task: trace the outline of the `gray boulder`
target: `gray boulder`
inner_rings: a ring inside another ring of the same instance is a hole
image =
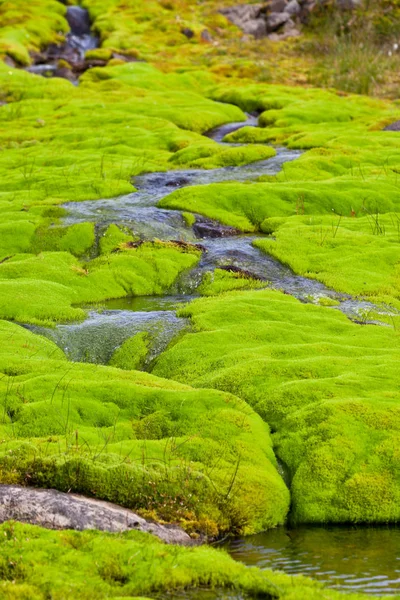
[[[0,485],[0,523],[13,520],[38,525],[46,528],[59,530],[66,529],[82,530],[93,529],[111,532],[121,532],[133,529],[150,533],[158,537],[167,543],[185,545],[193,545],[193,539],[179,527],[171,525],[162,525],[148,521],[129,510],[113,504],[73,494],[62,493],[55,490],[49,490],[23,487],[15,485]]]

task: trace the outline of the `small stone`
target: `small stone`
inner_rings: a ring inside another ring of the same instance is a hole
[[[16,61],[13,60],[10,56],[6,55],[4,59],[5,64],[9,67],[15,68],[17,65]]]
[[[384,129],[384,131],[394,131],[399,132],[400,130],[400,120],[398,121],[396,121],[391,124],[387,125]]]
[[[267,30],[271,32],[275,31],[290,19],[290,15],[288,13],[284,12],[282,13],[272,13],[268,16],[267,21]]]
[[[207,29],[204,29],[201,33],[201,39],[203,42],[210,43],[212,42],[212,37],[210,33]]]
[[[181,30],[181,33],[187,37],[188,39],[192,39],[193,38],[195,34],[194,31],[189,28],[186,27]]]

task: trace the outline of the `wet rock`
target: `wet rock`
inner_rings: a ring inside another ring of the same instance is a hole
[[[69,6],[67,9],[66,17],[72,33],[74,35],[81,36],[86,34],[90,34],[91,24],[89,14],[87,10],[78,6]]]
[[[233,227],[223,225],[215,221],[207,220],[197,220],[193,226],[193,230],[196,236],[200,238],[214,238],[229,237],[239,235],[242,233],[240,230]]]
[[[179,188],[190,184],[190,178],[181,176],[178,176],[165,182],[165,186],[168,187],[174,187]]]
[[[27,68],[26,70],[31,73],[33,74],[40,75],[46,77],[50,77],[54,76],[57,69],[58,68],[54,65],[48,64],[36,64],[38,65],[33,65]]]
[[[384,129],[384,131],[400,131],[400,120],[399,120],[387,125]]]
[[[244,278],[264,281],[267,280],[263,277],[258,276],[255,274],[245,269],[238,267],[234,265],[227,265],[223,266],[219,266],[218,268],[225,271],[238,274]]]
[[[94,529],[111,532],[120,532],[133,529],[150,533],[171,544],[192,545],[193,541],[183,530],[176,526],[170,525],[162,525],[147,521],[130,510],[121,507],[114,504],[80,496],[51,490],[29,488],[13,485],[0,485],[0,523],[10,520],[28,523],[51,529],[72,529],[79,530]]]

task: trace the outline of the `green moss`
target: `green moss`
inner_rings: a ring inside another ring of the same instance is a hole
[[[225,531],[258,531],[284,522],[289,502],[288,490],[277,471],[268,428],[246,403],[233,396],[211,390],[197,390],[141,372],[87,364],[69,363],[59,348],[47,340],[11,323],[2,321],[0,325],[0,370],[4,375],[0,380],[0,394],[3,418],[0,427],[0,439],[9,440],[0,446],[0,475],[3,482],[28,482],[34,485],[78,492],[115,502],[161,519],[180,521],[188,530],[202,531],[211,535]],[[131,342],[114,355],[114,361],[125,368],[133,350]],[[145,345],[143,338],[132,342],[141,351]]]
[[[64,17],[66,8],[55,0],[34,0],[28,4],[20,0],[13,0],[13,2],[2,2],[0,6],[0,57],[7,55],[22,65],[26,66],[32,62],[28,51],[38,51],[51,43],[59,42],[62,38],[59,33],[68,32],[68,24]]]
[[[282,221],[274,230],[274,240],[266,238],[255,242],[256,246],[287,264],[298,273],[321,281],[330,287],[340,291],[381,300],[397,305],[400,295],[398,272],[398,246],[400,242],[397,212],[382,215],[378,212],[360,218],[342,217],[333,215],[329,217],[292,217]]]
[[[150,535],[134,531],[121,534],[110,534],[91,531],[47,531],[34,526],[10,522],[0,525],[1,536],[0,541],[2,561],[10,572],[9,581],[3,580],[0,584],[1,595],[8,600],[42,600],[50,594],[55,598],[64,598],[72,595],[82,600],[110,598],[118,600],[140,596],[187,591],[196,588],[218,590],[222,593],[289,600],[316,600],[322,597],[331,600],[342,598],[340,593],[325,588],[320,584],[302,576],[292,577],[279,573],[247,567],[229,557],[225,552],[208,547],[188,548],[166,545]],[[349,600],[364,600],[366,596],[348,593]]]
[[[171,157],[170,162],[179,165],[187,165],[193,168],[214,168],[232,166],[238,166],[259,160],[264,160],[275,156],[276,152],[273,148],[266,146],[231,147],[227,149],[215,144],[209,144],[193,145],[186,149],[181,150],[177,152]]]
[[[69,252],[74,255],[79,257],[88,252],[95,242],[94,224],[90,223],[80,223],[68,227],[50,226],[44,226],[40,227],[36,230],[32,240],[30,250],[35,253],[46,251],[62,251]]]
[[[352,324],[343,314],[328,308],[303,304],[278,292],[259,291],[235,293],[197,301],[181,309],[181,313],[192,318],[195,333],[185,335],[159,358],[153,373],[201,387],[212,387],[233,393],[245,399],[273,427],[276,452],[288,467],[292,478],[291,494],[294,520],[304,522],[394,522],[400,519],[398,508],[400,496],[399,474],[396,456],[400,446],[398,347],[398,334],[395,330]]]
[[[211,296],[216,295],[234,290],[255,289],[266,287],[267,283],[248,276],[242,273],[231,272],[219,269],[215,269],[214,273],[206,273],[201,284],[197,290],[202,296]]]
[[[147,338],[148,336],[144,331],[127,340],[118,348],[115,351],[108,364],[112,366],[123,369],[131,370],[140,368],[143,364],[148,352],[148,343]]]
[[[195,224],[196,220],[196,216],[191,213],[187,212],[183,212],[182,215],[183,218],[185,222],[188,227],[192,227]]]
[[[129,233],[125,233],[121,228],[114,224],[111,224],[100,238],[99,245],[101,254],[107,254],[121,247],[128,242],[134,241],[134,236]]]
[[[110,298],[118,298],[126,296],[158,295],[168,290],[181,272],[194,266],[200,257],[200,252],[195,249],[186,251],[171,243],[160,243],[147,243],[135,248],[128,247],[120,252],[102,256],[88,262],[81,262],[68,252],[44,252],[36,256],[20,254],[0,265],[0,315],[4,318],[27,323],[39,323],[50,324],[55,321],[69,321],[83,318],[84,310],[71,306],[75,304],[101,301]]]
[[[108,61],[112,56],[112,50],[107,48],[98,48],[86,51],[85,55],[85,59],[90,60],[103,60]]]

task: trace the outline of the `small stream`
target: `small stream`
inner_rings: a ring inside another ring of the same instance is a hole
[[[148,367],[157,356],[164,351],[175,336],[182,331],[189,328],[189,321],[176,315],[176,306],[189,298],[175,297],[156,297],[135,297],[109,300],[94,306],[88,305],[84,307],[88,310],[87,317],[83,322],[56,326],[52,328],[37,326],[25,326],[36,333],[46,337],[58,345],[65,353],[69,360],[76,362],[87,362],[99,364],[108,364],[114,352],[118,348],[128,339],[143,331],[147,334],[148,352],[144,366]]]
[[[182,273],[165,298],[108,300],[95,307],[87,307],[88,313],[85,322],[61,325],[53,329],[35,326],[29,328],[49,338],[62,348],[70,360],[107,364],[115,351],[124,341],[140,332],[148,333],[149,352],[145,364],[147,368],[159,354],[164,351],[173,338],[189,326],[189,321],[176,316],[176,303],[187,302],[198,294],[197,290],[206,273],[212,273],[217,267],[242,271],[257,279],[265,282],[265,286],[280,290],[304,302],[318,303],[322,298],[334,301],[336,308],[357,322],[370,322],[365,315],[375,307],[371,304],[331,290],[318,281],[294,274],[291,269],[255,247],[252,242],[261,236],[248,235],[196,214],[194,226],[189,226],[180,211],[158,208],[158,202],[174,190],[189,186],[232,181],[254,181],[261,175],[278,173],[286,162],[294,160],[302,153],[278,147],[276,157],[247,165],[206,170],[196,169],[147,174],[135,178],[136,192],[113,199],[66,203],[65,225],[93,221],[100,237],[112,223],[125,227],[143,240],[177,240],[200,244],[203,251],[199,263],[189,271]],[[256,126],[258,120],[250,114],[246,122],[223,125],[206,135],[221,143],[225,134],[246,125]]]

